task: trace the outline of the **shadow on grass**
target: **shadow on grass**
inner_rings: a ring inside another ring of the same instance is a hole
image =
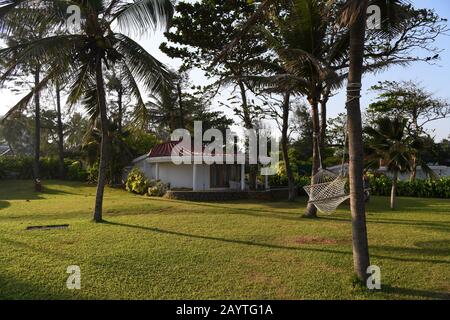
[[[442,292],[423,290],[404,288],[395,287],[387,285],[382,285],[382,291],[387,294],[391,294],[400,295],[406,297],[412,297],[420,299],[431,299],[450,300],[450,293],[446,292]]]
[[[239,214],[246,215],[254,217],[263,217],[286,220],[296,221],[300,221],[302,212],[294,212],[284,211],[256,208],[241,208],[236,206],[242,204],[257,205],[261,205],[261,202],[257,202],[245,201],[234,202],[230,201],[230,207],[223,204],[213,204],[205,202],[192,202],[162,198],[149,198],[149,200],[155,201],[168,202],[166,201],[185,204],[191,206],[195,206],[214,209],[223,209],[227,211],[226,214]],[[292,209],[298,209],[298,207],[292,207]],[[273,205],[275,203],[270,203]]]
[[[0,238],[0,241],[6,243],[12,248],[25,250],[30,251],[34,253],[43,254],[57,258],[62,259],[74,259],[75,257],[71,255],[69,255],[65,253],[55,252],[46,248],[31,245],[24,242],[17,241],[3,238]]]
[[[138,229],[163,234],[206,240],[218,241],[228,243],[252,246],[254,246],[271,249],[275,249],[299,251],[320,252],[324,253],[344,255],[352,255],[349,246],[349,251],[333,250],[322,248],[285,246],[280,245],[240,240],[192,234],[175,231],[166,230],[154,227],[148,227],[107,221],[103,221],[104,224],[124,227]],[[381,259],[388,259],[396,261],[428,263],[439,263],[450,264],[450,261],[431,259],[420,259],[405,257],[399,257],[397,252],[395,252],[396,247],[393,247],[395,256],[373,255],[370,256]],[[388,248],[380,248],[382,249],[389,252]],[[397,249],[401,250],[402,248]]]
[[[415,220],[393,219],[379,219],[373,216],[367,217],[367,223],[372,224],[372,223],[377,224],[403,225],[406,226],[422,227],[431,228],[438,230],[445,231],[450,231],[450,223],[439,221],[440,222],[421,220]],[[324,220],[337,221],[348,221],[348,219],[344,218],[337,217],[331,216],[324,216],[320,218]]]
[[[74,299],[74,296],[69,294],[64,294],[60,292],[56,292],[49,289],[41,285],[39,285],[9,277],[7,277],[4,275],[0,275],[0,300],[45,300],[49,299],[54,300],[65,300]]]
[[[371,201],[367,205],[367,212],[374,214],[379,213],[384,213],[384,214],[392,212],[393,213],[410,213],[419,211],[424,213],[428,212],[432,213],[436,213],[436,207],[446,207],[441,210],[443,211],[448,211],[447,207],[450,208],[450,203],[448,199],[430,198],[418,198],[402,197],[398,197],[397,209],[393,211],[391,210],[389,205],[389,201],[387,197],[382,197],[378,196],[371,199]]]
[[[60,190],[44,186],[42,192],[37,192],[34,190],[34,186],[26,184],[26,185],[18,187],[8,188],[9,189],[4,188],[0,189],[0,200],[24,200],[28,201],[35,200],[39,200],[46,199],[42,196],[47,195],[75,195],[75,193]]]
[[[6,201],[1,201],[0,199],[0,210],[7,208],[10,206],[10,202]]]
[[[396,247],[392,246],[372,246],[371,249],[378,250],[392,254],[396,256],[403,254],[411,255],[416,256],[437,256],[448,257],[449,255],[450,249],[436,248],[431,249],[431,248],[427,249],[421,248]],[[436,260],[436,262],[443,263],[450,263],[450,259],[447,261],[442,261]]]
[[[385,251],[395,255],[404,254],[412,255],[417,256],[438,256],[449,257],[450,249],[450,240],[439,240],[423,242],[417,242],[413,244],[418,248],[405,247],[383,246],[372,246],[373,249],[378,250]],[[448,259],[447,263],[450,263],[450,259]]]

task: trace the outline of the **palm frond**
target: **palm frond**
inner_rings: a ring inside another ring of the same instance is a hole
[[[82,44],[84,37],[80,35],[59,35],[45,38],[18,44],[14,46],[0,49],[0,60],[7,61],[5,68],[6,70],[0,77],[0,84],[1,84],[8,79],[16,68],[30,63],[37,62],[41,65],[46,64],[54,66],[58,64],[62,65],[69,62],[73,59],[74,50],[78,45]],[[54,57],[58,57],[57,61]]]
[[[174,12],[173,3],[169,0],[135,0],[130,3],[125,3],[118,6],[117,10],[113,13],[113,17],[112,21],[117,21],[119,29],[123,32],[130,33],[135,33],[142,34],[150,29],[153,30],[160,26],[165,27],[169,25]],[[114,10],[110,7],[110,11]]]
[[[44,89],[48,83],[56,75],[53,73],[51,73],[48,75],[43,79],[26,95],[15,105],[6,112],[2,119],[2,122],[6,120],[13,114],[23,112],[30,103],[31,99],[38,93]]]
[[[136,42],[125,35],[119,34],[114,34],[115,38],[117,39],[116,48],[123,58],[123,62],[128,66],[129,70],[138,83],[142,84],[145,90],[152,92],[157,92],[172,85],[175,75],[169,71],[167,67],[150,54]]]
[[[76,70],[76,74],[74,77],[73,82],[70,88],[69,94],[67,98],[67,102],[70,110],[76,103],[81,101],[84,97],[86,91],[95,86],[95,82],[94,71],[92,69],[90,64],[87,63],[82,65]]]

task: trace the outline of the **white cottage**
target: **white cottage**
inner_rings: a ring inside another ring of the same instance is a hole
[[[245,165],[241,164],[215,164],[209,165],[204,163],[200,164],[182,164],[178,165],[174,164],[171,157],[172,151],[180,142],[178,141],[170,141],[155,146],[149,153],[134,160],[132,166],[140,169],[146,176],[149,179],[159,180],[170,185],[170,189],[187,189],[195,191],[207,190],[207,191],[232,189],[233,190],[246,190],[245,175]]]

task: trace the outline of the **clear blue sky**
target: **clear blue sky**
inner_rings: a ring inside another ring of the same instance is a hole
[[[441,61],[436,65],[431,65],[424,63],[416,63],[408,67],[392,67],[387,71],[374,75],[369,75],[364,78],[364,90],[362,102],[363,109],[374,99],[373,94],[366,90],[381,80],[413,80],[418,81],[430,91],[441,97],[446,98],[450,101],[450,36],[442,36],[436,41],[436,46],[444,50],[441,55]],[[179,67],[180,61],[171,59],[164,55],[159,49],[159,45],[164,39],[161,32],[157,32],[146,39],[141,39],[139,42],[151,53],[157,58],[175,69]],[[450,1],[446,0],[413,0],[411,1],[417,8],[434,8],[441,17],[450,19]],[[435,122],[428,128],[434,131],[437,140],[450,136],[450,119],[447,119]],[[329,100],[329,116],[333,117],[344,111],[345,93],[343,92]],[[4,114],[20,97],[16,96],[5,90],[0,90],[0,115]],[[192,81],[196,84],[205,84],[206,80],[201,71],[195,70],[191,73]],[[225,102],[230,93],[230,90],[224,90],[218,99]],[[214,108],[219,108],[218,103]],[[224,111],[231,114],[229,110]]]

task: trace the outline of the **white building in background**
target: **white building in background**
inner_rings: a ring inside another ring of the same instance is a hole
[[[445,166],[431,165],[430,164],[430,169],[434,172],[437,178],[448,177],[450,177],[450,167]],[[428,176],[421,166],[418,166],[417,169],[416,179],[428,179]],[[410,180],[411,175],[410,171],[405,173],[399,173],[399,180],[404,181]],[[388,171],[386,167],[380,167],[377,171],[380,173],[382,173],[391,178],[394,177],[392,173]]]
[[[138,168],[143,172],[148,179],[159,180],[170,185],[170,189],[187,189],[195,191],[204,191],[225,190],[229,189],[234,190],[244,190],[248,187],[245,182],[245,164],[215,164],[209,165],[204,163],[200,164],[183,164],[177,165],[172,162],[172,151],[179,142],[177,141],[170,141],[155,146],[149,153],[138,158],[133,161],[131,166],[125,169],[124,178],[133,167]]]

